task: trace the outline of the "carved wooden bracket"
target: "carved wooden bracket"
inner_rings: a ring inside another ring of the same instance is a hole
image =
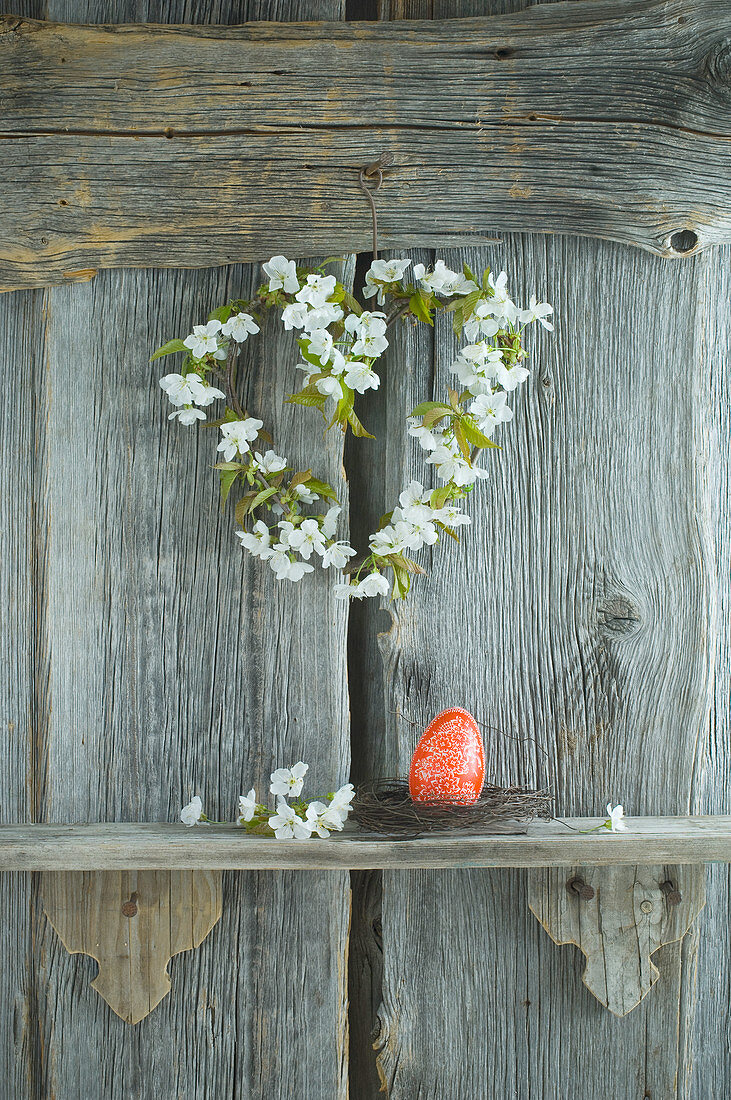
[[[705,868],[701,866],[656,866],[606,866],[542,869],[531,872],[529,883],[529,907],[556,944],[577,944],[587,959],[582,981],[596,998],[617,1016],[624,1016],[637,1006],[658,979],[659,973],[650,956],[663,945],[681,939],[705,903]]]
[[[172,988],[166,966],[173,955],[199,946],[221,916],[221,871],[143,871],[45,871],[42,876],[42,896],[46,915],[68,951],[89,954],[99,962],[99,972],[91,984],[117,1014],[128,1023],[136,1024],[153,1010]]]

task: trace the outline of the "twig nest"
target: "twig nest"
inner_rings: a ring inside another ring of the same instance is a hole
[[[485,784],[479,797],[471,803],[460,802],[414,801],[409,794],[409,781],[403,778],[389,778],[359,785],[352,807],[352,816],[362,829],[402,839],[413,839],[428,833],[517,833],[525,831],[522,824],[536,817],[550,819],[552,815],[552,798],[548,792],[517,787],[502,788]]]
[[[476,721],[466,710],[456,707],[444,710],[433,719],[420,738],[411,762],[409,774],[409,792],[413,802],[438,802],[468,805],[477,801],[483,788],[485,773],[483,741]]]

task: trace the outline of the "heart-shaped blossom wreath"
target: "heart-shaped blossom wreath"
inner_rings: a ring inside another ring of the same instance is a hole
[[[334,585],[337,598],[387,595],[390,587],[385,570],[393,571],[393,597],[404,597],[410,588],[410,574],[425,572],[408,554],[437,542],[440,530],[457,539],[454,529],[471,521],[458,505],[487,472],[475,463],[482,450],[497,446],[491,438],[496,426],[513,418],[506,396],[528,378],[522,337],[525,326],[536,321],[551,331],[552,307],[531,297],[529,308],[520,310],[508,296],[505,271],[495,278],[487,268],[480,282],[466,265],[460,275],[438,259],[432,271],[416,263],[409,283],[404,278],[411,259],[374,260],[366,275],[365,298],[376,297],[384,311],[366,311],[334,276],[323,274],[331,259],[315,268],[298,267],[294,261],[278,255],[262,266],[269,280],[251,301],[235,300],[216,310],[184,340],[170,340],[152,358],[185,351],[182,373],[165,375],[159,383],[176,409],[168,417],[188,426],[207,418],[202,410],[220,398],[228,400],[223,417],[216,422],[221,432],[219,469],[223,504],[235,484],[246,488],[234,511],[243,548],[270,565],[278,579],[297,581],[314,569],[311,559],[351,574],[347,582]],[[298,329],[305,386],[287,401],[320,409],[327,421],[328,401],[334,408],[328,426],[371,438],[354,411],[354,396],[380,386],[374,364],[388,347],[387,330],[407,318],[433,325],[436,310],[452,312],[454,331],[467,339],[452,367],[463,392],[449,388],[446,400],[419,403],[407,420],[409,433],[427,452],[443,485],[430,491],[413,480],[370,538],[368,556],[350,563],[357,550],[335,536],[340,509],[334,488],[312,476],[312,470],[296,471],[273,450],[262,421],[246,413],[236,392],[235,369],[240,345],[258,330],[263,311],[277,307],[286,330]],[[333,502],[324,513],[310,514],[303,509],[321,500]]]

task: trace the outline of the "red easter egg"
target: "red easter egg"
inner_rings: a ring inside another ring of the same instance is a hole
[[[450,708],[435,716],[420,739],[413,755],[409,772],[409,788],[412,801],[446,801],[470,805],[479,798],[484,782],[484,747],[476,720],[463,708]]]

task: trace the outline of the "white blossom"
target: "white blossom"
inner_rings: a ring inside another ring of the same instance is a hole
[[[225,461],[232,461],[237,453],[244,455],[250,450],[249,443],[256,439],[260,430],[263,426],[263,421],[250,417],[243,420],[225,422],[221,427],[221,432],[223,437],[216,450],[223,452]]]
[[[256,811],[257,803],[255,789],[251,788],[247,796],[240,795],[238,800],[239,806],[238,823],[247,822],[252,820]]]
[[[271,568],[279,581],[286,579],[295,582],[301,580],[304,575],[313,571],[314,567],[306,562],[292,560],[284,547],[276,543],[272,555],[268,560]]]
[[[269,261],[262,265],[264,271],[269,278],[269,291],[272,292],[282,288],[286,293],[296,293],[299,289],[299,282],[296,272],[296,262],[288,259],[281,255],[271,257]]]
[[[295,296],[298,302],[305,303],[314,308],[323,307],[335,290],[337,279],[333,276],[326,276],[319,274],[308,274],[306,283]]]
[[[190,350],[194,359],[201,359],[211,353],[217,358],[225,358],[225,352],[219,352],[219,345],[217,335],[221,330],[223,324],[217,320],[211,320],[205,325],[194,326],[193,331],[183,342],[184,346]]]
[[[627,826],[624,820],[624,814],[623,805],[618,805],[613,808],[611,803],[607,803],[607,812],[609,816],[608,825],[611,831],[627,831]]]
[[[387,329],[386,314],[379,311],[364,311],[359,315],[350,313],[344,323],[345,330],[358,337],[366,335],[384,336]]]
[[[401,507],[405,509],[418,504],[428,503],[431,495],[430,491],[424,489],[421,483],[413,479],[399,497],[399,503]]]
[[[274,475],[284,470],[287,465],[287,460],[279,456],[271,449],[268,449],[263,456],[258,452],[254,452],[254,460],[257,468],[266,475]]]
[[[319,328],[327,328],[329,325],[339,321],[343,318],[344,312],[340,305],[336,303],[327,302],[319,307],[308,310],[304,318],[304,326],[305,331],[312,331]]]
[[[283,310],[281,317],[285,330],[298,329],[303,328],[310,311],[307,303],[297,302],[288,304]]]
[[[318,391],[325,396],[331,397],[336,400],[340,400],[343,394],[342,386],[338,377],[333,374],[329,374],[316,380],[314,384]]]
[[[325,540],[317,520],[310,518],[305,520],[290,533],[287,544],[304,559],[308,561],[313,551],[320,555],[324,554],[325,546]]]
[[[387,595],[390,589],[390,585],[387,579],[380,572],[372,572],[357,584],[338,584],[334,586],[334,595],[340,599],[372,597],[379,595]]]
[[[363,355],[370,358],[377,358],[386,350],[389,345],[388,341],[385,336],[377,333],[365,331],[361,334],[352,346],[352,355]]]
[[[463,512],[454,504],[449,503],[440,509],[434,511],[434,519],[438,520],[451,528],[471,524],[471,517]]]
[[[384,296],[381,284],[395,283],[401,280],[407,267],[412,263],[410,259],[391,260],[387,261],[381,259],[373,261],[365,277],[365,285],[363,289],[364,296],[369,298],[377,294],[379,303],[383,302]]]
[[[333,808],[332,804],[328,805],[319,801],[313,801],[307,806],[306,815],[306,820],[312,831],[321,837],[328,837],[331,831],[342,831],[344,820],[339,812]]]
[[[180,820],[187,826],[195,826],[203,815],[203,808],[200,796],[194,796],[190,802],[182,808],[180,815]]]
[[[276,839],[306,839],[310,837],[312,832],[312,827],[311,823],[302,819],[281,797],[277,802],[277,813],[268,818],[268,824],[274,830]]]
[[[309,353],[317,358],[322,366],[327,365],[333,348],[333,336],[325,329],[316,329],[310,333],[308,349]]]
[[[242,546],[261,560],[268,560],[274,552],[271,546],[271,531],[263,521],[258,520],[254,523],[252,532],[236,531],[236,535],[240,538]]]
[[[418,276],[426,287],[443,296],[466,295],[479,289],[474,281],[469,279],[463,274],[455,272],[448,268],[442,259],[438,259],[431,275],[422,274]]]
[[[524,324],[538,321],[546,330],[553,331],[554,327],[552,323],[546,319],[549,315],[553,313],[553,307],[547,303],[539,303],[535,294],[531,294],[529,309],[521,310],[518,315],[518,320]]]
[[[349,558],[356,555],[356,550],[345,541],[335,541],[328,544],[322,554],[321,564],[323,568],[328,568],[332,566],[340,570],[344,569],[347,564]]]
[[[270,792],[276,796],[296,797],[301,794],[304,778],[308,770],[309,765],[300,760],[289,768],[278,768],[270,775]]]
[[[176,406],[210,403],[204,400],[208,389],[203,379],[197,373],[190,373],[184,376],[179,374],[170,374],[163,377],[159,380],[159,385],[167,395],[171,403]]]
[[[482,299],[477,302],[469,319],[465,322],[464,329],[465,337],[472,342],[482,336],[489,338],[495,335],[501,327],[493,315],[492,307],[489,300]]]
[[[250,314],[242,312],[236,314],[223,324],[221,331],[224,336],[230,336],[238,343],[244,342],[250,334],[258,333],[260,329]]]
[[[331,808],[346,816],[350,808],[350,804],[355,797],[355,791],[352,783],[348,783],[338,789],[330,803]]]
[[[439,477],[446,482],[450,481],[461,487],[471,484],[478,478],[488,476],[486,471],[469,464],[460,453],[455,452],[448,445],[441,445],[434,450],[426,462],[436,465]]]
[[[496,376],[498,381],[506,391],[512,391],[529,376],[529,370],[521,365],[517,362],[510,364],[504,362],[498,363]]]
[[[404,537],[404,532],[398,532],[392,524],[388,524],[370,536],[369,547],[371,551],[381,557],[385,557],[394,554],[400,553],[405,549],[406,545]]]
[[[338,518],[341,512],[341,506],[336,504],[330,506],[321,525],[321,531],[326,538],[332,538],[336,531]]]
[[[169,421],[177,417],[180,423],[186,426],[190,426],[198,420],[205,420],[206,416],[201,410],[190,407],[185,407],[180,409],[177,409],[168,415]]]
[[[422,448],[427,451],[432,451],[442,444],[444,439],[443,432],[435,428],[430,429],[422,425],[417,418],[410,417],[408,420],[408,434],[417,440]]]
[[[480,431],[489,437],[497,424],[513,420],[513,410],[507,406],[507,398],[505,392],[497,391],[495,393],[479,395],[471,404],[469,409],[470,413],[476,417]]]
[[[405,544],[410,550],[419,550],[424,544],[433,545],[438,540],[438,533],[433,523],[433,511],[429,506],[422,504],[415,504],[403,510],[403,520],[396,523],[396,531],[402,534]]]
[[[367,363],[360,361],[353,361],[346,364],[344,379],[346,386],[355,391],[362,394],[369,389],[377,389],[380,383],[380,377],[371,369]]]
[[[319,496],[310,489],[304,483],[299,483],[291,490],[299,501],[306,504],[313,503],[319,499]]]
[[[493,297],[488,300],[489,307],[495,317],[513,323],[517,320],[518,312],[514,302],[509,297],[507,293],[507,273],[503,271],[496,279],[491,273],[488,277],[488,283],[493,291]]]

